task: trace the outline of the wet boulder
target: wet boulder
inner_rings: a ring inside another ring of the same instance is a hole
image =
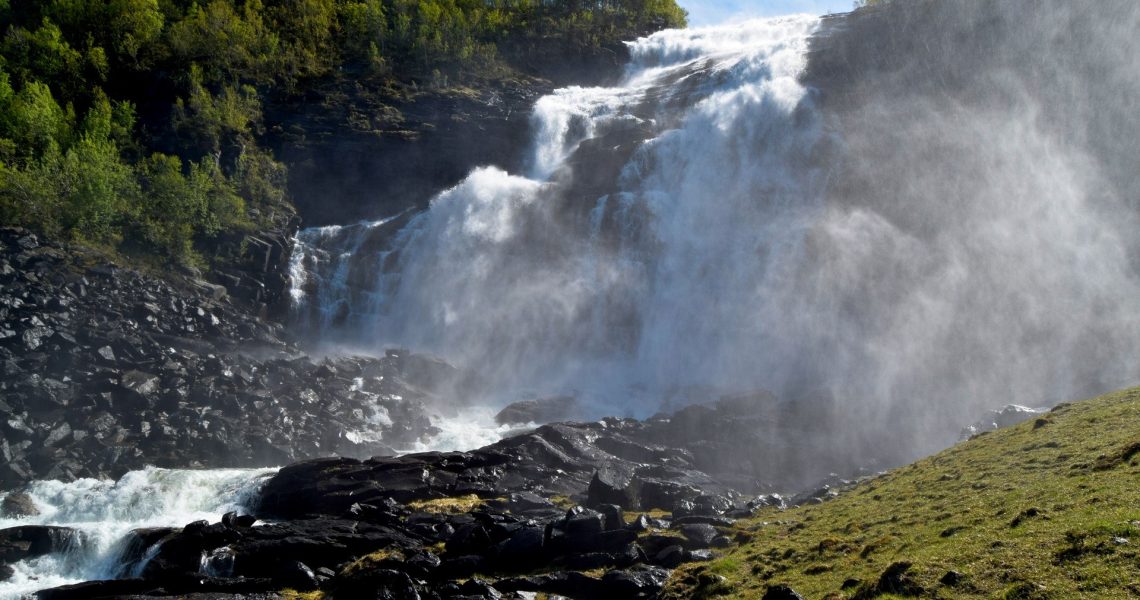
[[[280,564],[272,580],[283,587],[302,591],[308,591],[316,589],[320,586],[320,582],[316,574],[305,563],[294,560],[288,560]]]
[[[634,482],[634,469],[616,463],[602,465],[594,472],[587,489],[587,503],[591,505],[612,504],[628,510],[640,508],[639,486]]]
[[[54,553],[65,552],[83,544],[82,535],[77,531],[67,527],[32,525],[27,525],[0,530],[0,562],[9,563]]]
[[[628,569],[610,571],[601,578],[601,592],[600,597],[630,600],[656,598],[663,589],[666,582],[671,574],[670,570],[661,567],[648,565],[640,565]]]
[[[502,579],[494,584],[497,589],[508,592],[520,591],[562,595],[572,598],[603,598],[601,581],[575,571],[557,571],[540,575]]]
[[[763,600],[804,600],[804,597],[789,586],[784,584],[769,585],[762,599]]]
[[[118,559],[119,566],[114,575],[118,578],[124,578],[136,573],[147,561],[148,553],[157,544],[178,531],[177,528],[161,527],[159,528],[146,528],[134,529],[126,535],[122,543],[122,549]]]
[[[713,526],[706,524],[687,524],[680,527],[682,534],[688,542],[689,548],[705,548],[709,547],[719,534]]]
[[[525,526],[518,529],[506,540],[497,545],[496,553],[499,563],[509,568],[519,568],[539,564],[546,559],[544,541],[545,537],[543,527],[535,526]]]
[[[521,401],[510,404],[495,415],[495,422],[501,425],[523,425],[531,423],[540,424],[569,420],[575,416],[579,409],[577,399],[572,396],[559,396],[547,398]]]
[[[22,491],[17,491],[7,494],[2,502],[0,502],[0,516],[11,518],[15,518],[40,515],[40,512],[31,496],[27,493]]]

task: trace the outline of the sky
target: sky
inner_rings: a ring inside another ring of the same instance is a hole
[[[846,12],[852,9],[855,0],[677,0],[679,4],[689,12],[689,26],[698,26],[716,24],[735,17],[743,17],[768,16],[798,13],[823,14],[830,12]]]

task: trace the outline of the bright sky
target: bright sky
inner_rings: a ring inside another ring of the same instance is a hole
[[[732,18],[781,15],[797,13],[824,14],[831,12],[849,12],[852,8],[855,0],[677,0],[679,4],[689,12],[689,26],[698,26],[716,24]]]

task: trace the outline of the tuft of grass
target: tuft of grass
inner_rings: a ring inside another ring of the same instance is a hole
[[[770,585],[786,584],[807,598],[832,599],[926,597],[950,598],[1003,598],[1033,600],[1070,598],[1127,599],[1140,595],[1140,387],[1058,407],[1040,419],[972,438],[940,453],[871,480],[824,504],[779,511],[772,509],[735,525],[752,536],[714,562],[681,566],[672,576],[663,597],[676,599],[697,597],[760,598]]]
[[[408,507],[414,511],[438,514],[457,514],[470,512],[483,504],[484,500],[473,493],[465,496],[449,497],[432,499],[414,500],[407,503]]]
[[[367,555],[363,556],[344,567],[339,575],[346,576],[350,576],[359,573],[373,570],[377,568],[379,564],[387,560],[397,560],[401,561],[406,558],[398,548],[386,548]]]
[[[307,592],[302,592],[292,589],[285,589],[278,592],[280,600],[324,600],[327,594],[323,591],[318,590]]]
[[[556,495],[548,499],[557,507],[568,510],[579,504],[573,500],[568,496],[564,495]]]

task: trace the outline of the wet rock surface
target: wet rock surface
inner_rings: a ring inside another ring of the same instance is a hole
[[[124,571],[139,573],[138,577],[65,586],[38,593],[40,598],[52,599],[180,596],[192,592],[231,597],[247,594],[319,590],[330,598],[465,598],[476,599],[523,598],[519,593],[538,592],[576,599],[632,599],[657,597],[676,565],[711,558],[707,551],[688,551],[676,544],[662,552],[659,545],[685,539],[665,528],[670,519],[655,519],[655,527],[643,529],[636,514],[622,515],[612,506],[558,508],[546,503],[537,508],[524,497],[488,500],[467,511],[451,511],[448,500],[400,502],[384,496],[370,504],[356,503],[337,513],[312,514],[290,520],[254,524],[248,516],[228,514],[219,523],[193,522],[178,530],[137,530],[131,547],[147,545],[153,550],[124,559]]]
[[[437,379],[451,376],[448,370],[433,380],[435,362],[394,352],[383,358],[345,358],[319,361],[305,355],[289,342],[282,328],[227,300],[224,289],[191,279],[173,282],[117,266],[83,250],[46,242],[23,230],[3,227],[0,231],[0,489],[11,490],[34,479],[114,478],[147,465],[166,467],[246,467],[279,465],[306,458],[334,455],[367,456],[391,454],[433,432],[426,407]],[[5,512],[24,510],[6,500]]]

